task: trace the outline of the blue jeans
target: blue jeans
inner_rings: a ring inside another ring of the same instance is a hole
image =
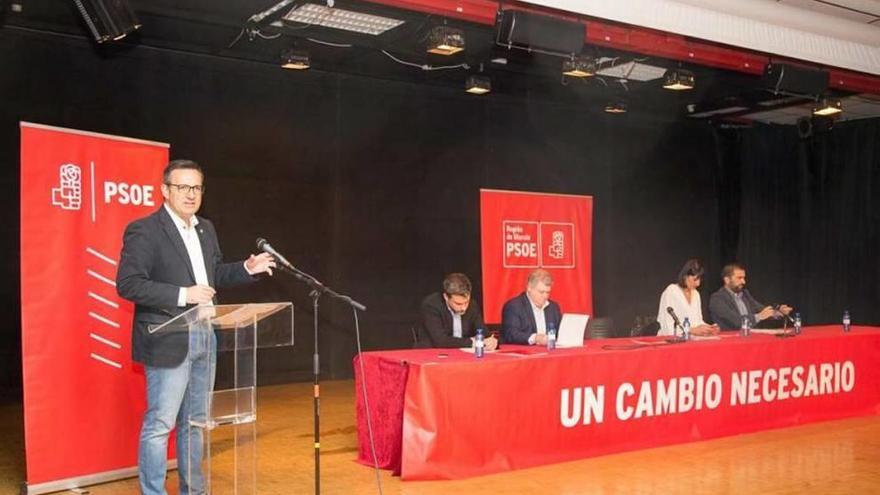
[[[167,448],[169,434],[176,425],[178,472],[180,483],[180,495],[198,495],[206,493],[204,476],[201,467],[203,452],[203,433],[201,428],[189,425],[190,420],[205,422],[208,414],[210,393],[213,389],[216,358],[213,331],[191,331],[188,355],[180,365],[174,368],[145,367],[147,387],[147,410],[144,417],[140,435],[138,469],[142,495],[166,495],[165,484],[167,465]]]

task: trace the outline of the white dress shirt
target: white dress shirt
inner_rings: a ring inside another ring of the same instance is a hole
[[[529,298],[529,304],[533,312],[536,324],[537,333],[533,333],[528,340],[529,344],[532,345],[536,343],[536,338],[537,334],[546,335],[546,322],[544,310],[549,305],[549,301],[546,301],[539,309]]]
[[[197,217],[194,214],[191,219],[191,224],[189,225],[172,210],[166,203],[164,207],[171,217],[181,236],[187,251],[190,262],[192,266],[196,284],[201,285],[209,285],[206,267],[198,233],[196,229],[199,222]],[[187,287],[181,287],[179,291],[178,302],[178,306],[182,307],[186,305],[186,297]]]
[[[462,337],[462,323],[461,314],[457,313],[447,306],[447,308],[450,312],[452,317],[453,325],[453,337],[460,338]]]
[[[691,299],[689,303],[684,293],[684,289],[677,284],[673,283],[668,286],[661,294],[658,311],[657,320],[660,324],[660,329],[657,335],[672,335],[675,333],[673,320],[667,310],[668,306],[672,308],[682,324],[685,318],[688,318],[692,328],[704,324],[702,313],[701,299],[699,291],[695,289],[691,293]]]

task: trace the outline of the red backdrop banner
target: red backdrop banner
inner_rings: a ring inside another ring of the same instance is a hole
[[[554,280],[551,299],[559,303],[564,312],[592,314],[591,265],[592,213],[592,197],[482,189],[481,194],[482,271],[484,319],[488,323],[500,323],[502,306],[506,301],[525,290],[528,273],[537,268],[544,268],[552,274]]]
[[[24,123],[21,127],[21,282],[23,377],[27,483],[31,486],[125,469],[136,465],[138,432],[145,403],[143,370],[131,363],[130,336],[133,306],[117,296],[114,284],[124,225],[153,211],[163,203],[160,190],[161,172],[168,160],[169,146],[165,144]]]

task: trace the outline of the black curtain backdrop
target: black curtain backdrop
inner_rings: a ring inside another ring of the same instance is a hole
[[[876,324],[880,319],[880,236],[880,197],[873,191],[880,183],[880,121],[872,119],[837,124],[831,131],[818,133],[808,138],[799,138],[794,126],[760,126],[749,130],[719,131],[716,135],[720,157],[718,178],[719,222],[725,260],[739,260],[747,267],[747,281],[756,297],[767,304],[785,302],[795,306],[807,324],[840,322],[844,308],[851,311],[854,322]]]
[[[369,309],[361,318],[364,349],[409,347],[420,298],[438,289],[445,272],[460,271],[470,274],[480,298],[479,188],[496,188],[590,195],[594,197],[593,280],[595,316],[612,316],[619,332],[627,332],[636,315],[656,315],[658,296],[688,257],[700,257],[710,270],[703,291],[705,303],[719,281],[713,276],[732,252],[750,264],[750,284],[761,297],[801,303],[802,294],[824,298],[793,282],[797,275],[820,287],[846,287],[856,322],[866,321],[871,301],[876,300],[876,261],[867,269],[876,238],[874,223],[842,232],[839,222],[842,210],[851,218],[870,207],[870,182],[877,156],[862,154],[875,135],[862,130],[846,142],[831,142],[846,128],[835,129],[823,149],[829,162],[804,185],[781,173],[771,188],[763,177],[780,158],[754,159],[782,145],[797,150],[802,144],[782,130],[758,129],[740,134],[717,134],[704,122],[666,120],[635,112],[615,117],[581,104],[560,85],[561,98],[513,97],[498,93],[482,98],[447,88],[311,71],[285,71],[272,65],[141,47],[104,52],[85,40],[0,28],[0,93],[0,159],[8,220],[4,225],[3,301],[9,322],[0,331],[0,387],[15,394],[20,390],[20,319],[18,246],[19,120],[172,143],[172,156],[197,159],[207,171],[207,190],[202,213],[215,222],[226,259],[241,259],[254,250],[256,237],[265,237],[289,259],[330,286],[365,303]],[[222,302],[293,300],[296,307],[296,345],[292,350],[276,349],[261,353],[260,383],[310,379],[312,354],[311,309],[307,289],[281,274],[258,285],[220,292]],[[320,310],[322,367],[325,379],[349,377],[356,343],[350,309],[324,297]],[[817,187],[822,176],[838,185],[841,201],[813,201],[791,192],[777,199],[797,198],[778,205],[771,196],[796,187]],[[836,262],[862,269],[804,271],[805,248],[822,254],[832,243],[841,254]],[[773,236],[752,232],[751,210],[733,211],[741,195],[743,205],[763,206],[781,219],[764,225]],[[822,248],[812,239],[792,238],[818,207],[824,214]],[[831,173],[845,156],[859,167],[844,179]],[[865,191],[863,201],[843,210],[849,187]],[[800,151],[792,151],[791,168]]]

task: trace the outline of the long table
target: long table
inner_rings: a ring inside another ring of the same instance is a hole
[[[788,338],[759,334],[744,337],[725,333],[718,339],[667,345],[659,338],[589,340],[583,348],[559,349],[509,345],[480,359],[459,349],[422,349],[366,352],[354,358],[359,449],[358,461],[374,465],[363,390],[365,384],[378,465],[408,480],[456,479],[595,456],[861,415],[880,414],[880,327],[856,327],[844,334],[839,326],[805,327],[801,336]]]

